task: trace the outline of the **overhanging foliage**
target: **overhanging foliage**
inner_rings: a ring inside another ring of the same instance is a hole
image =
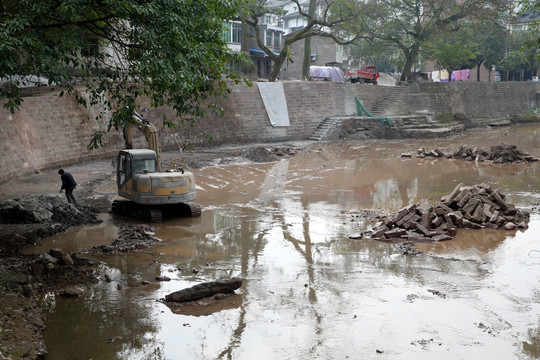
[[[230,71],[227,64],[241,55],[229,51],[222,37],[222,21],[237,16],[242,1],[238,0],[3,0],[0,4],[0,78],[4,81],[0,90],[0,98],[5,98],[3,106],[13,112],[22,106],[20,87],[29,85],[27,79],[31,76],[45,79],[46,84],[60,87],[76,97],[83,106],[103,103],[104,112],[112,112],[107,131],[121,128],[132,122],[132,113],[139,97],[148,97],[153,107],[170,105],[181,119],[193,121],[205,113],[204,102],[210,97],[228,92],[226,77],[238,80]],[[103,132],[97,132],[90,146],[100,146]],[[77,86],[85,86],[90,97],[83,96],[76,91]]]

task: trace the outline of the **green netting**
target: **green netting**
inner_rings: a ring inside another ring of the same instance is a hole
[[[379,119],[380,122],[380,126],[385,126],[386,123],[389,127],[392,127],[392,123],[391,119],[387,117],[377,116],[372,115],[362,104],[359,100],[359,99],[355,97],[355,99],[357,110],[357,115],[360,116],[365,116],[374,118]]]

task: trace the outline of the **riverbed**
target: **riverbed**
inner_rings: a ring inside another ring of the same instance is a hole
[[[46,324],[45,339],[50,359],[348,359],[535,359],[540,357],[540,201],[539,164],[492,164],[443,159],[403,158],[399,155],[425,147],[449,152],[463,145],[486,147],[505,142],[540,158],[540,125],[521,125],[468,131],[446,139],[322,143],[283,160],[271,163],[238,163],[195,170],[197,178],[197,201],[204,207],[201,218],[172,219],[156,225],[156,236],[163,241],[142,252],[122,255],[91,255],[107,264],[108,280],[87,287],[84,298],[63,298],[48,294],[42,299]],[[459,230],[456,238],[445,242],[415,244],[419,255],[406,255],[398,244],[377,242],[364,235],[375,223],[374,214],[391,212],[424,199],[433,204],[461,182],[470,185],[485,183],[507,195],[507,201],[532,214],[528,230]],[[120,224],[140,222],[102,213],[104,223],[77,229],[42,240],[27,252],[42,253],[53,247],[68,251],[83,251],[112,241]],[[206,306],[187,306],[173,311],[160,301],[168,293],[200,283],[235,276],[245,279],[241,288],[229,299]],[[156,282],[156,276],[167,276],[172,280]]]

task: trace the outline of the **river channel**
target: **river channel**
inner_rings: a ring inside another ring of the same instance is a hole
[[[92,255],[105,263],[112,281],[89,286],[84,297],[76,299],[48,295],[43,299],[46,321],[45,337],[50,359],[256,359],[260,360],[289,359],[536,359],[540,357],[540,164],[491,164],[442,159],[400,158],[404,151],[415,153],[419,147],[436,147],[448,153],[462,145],[485,147],[505,142],[540,158],[540,126],[534,124],[468,131],[447,139],[350,142],[323,144],[279,162],[259,164],[236,164],[195,170],[198,186],[197,200],[204,207],[201,218],[168,220],[157,225],[156,236],[163,240],[144,252],[119,256]],[[391,212],[426,198],[432,204],[448,193],[460,182],[470,185],[486,183],[506,194],[508,201],[532,214],[527,231],[459,230],[457,238],[444,242],[415,244],[421,255],[404,255],[398,245],[349,237],[369,229],[374,223],[363,211]],[[218,305],[185,307],[174,312],[158,300],[168,293],[206,281],[235,276],[245,279],[235,296]],[[78,252],[114,240],[117,226],[123,222],[139,223],[102,214],[103,224],[81,228],[40,241],[33,250],[38,254],[52,247]],[[169,276],[172,281],[156,282],[157,275]],[[144,279],[152,284],[140,285]]]

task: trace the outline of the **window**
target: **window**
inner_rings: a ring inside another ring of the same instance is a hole
[[[119,158],[118,167],[118,185],[122,186],[125,182],[131,178],[131,157],[127,154],[121,154]]]
[[[242,24],[240,23],[233,23],[232,26],[232,42],[235,43],[241,43],[242,41]]]
[[[273,42],[273,32],[268,30],[266,30],[266,46],[272,46]]]
[[[278,32],[274,32],[274,46],[275,48],[279,48],[280,46],[280,33]]]
[[[231,42],[231,23],[229,22],[224,22],[223,25],[223,34],[222,32],[223,40],[226,42]]]
[[[154,159],[138,159],[134,160],[134,173],[136,174],[151,173],[156,172],[156,160]]]
[[[269,24],[271,23],[271,15],[266,15],[266,23]]]

